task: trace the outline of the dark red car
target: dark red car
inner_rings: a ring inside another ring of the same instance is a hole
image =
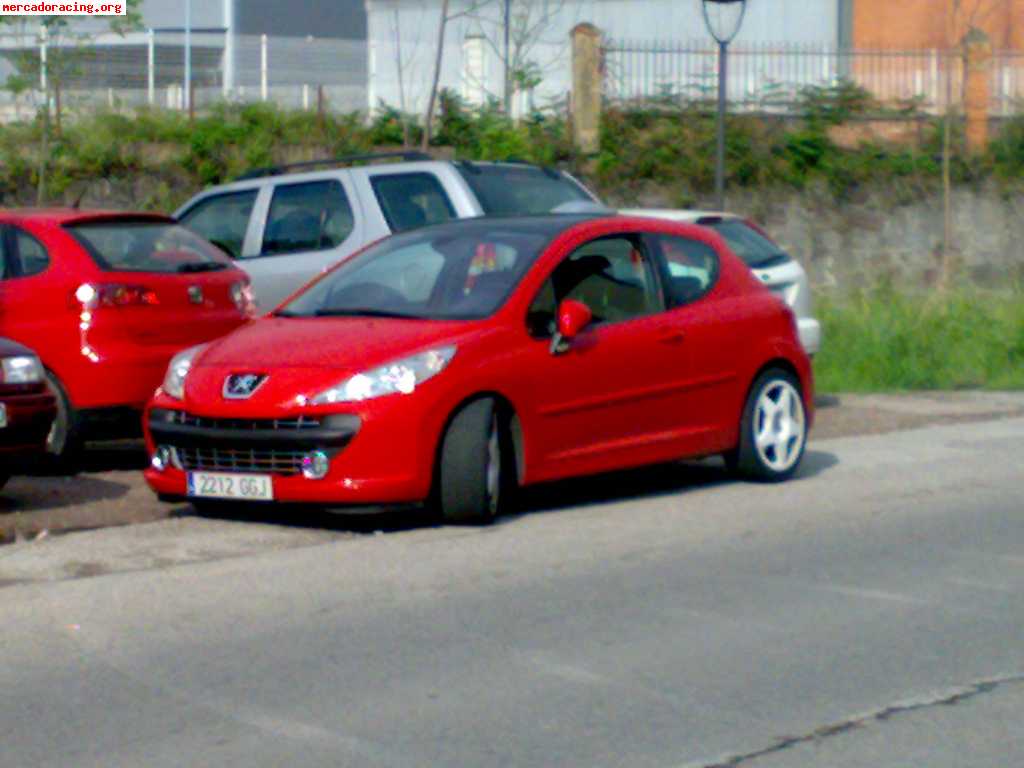
[[[43,367],[39,359],[31,350],[6,338],[0,338],[0,489],[4,486],[12,473],[20,469],[35,456],[44,452],[47,437],[56,414],[56,402],[46,383]]]
[[[0,211],[0,333],[34,349],[44,364],[47,380],[58,397],[58,415],[48,441],[52,453],[68,454],[85,438],[139,435],[142,409],[159,384],[170,359],[179,350],[224,334],[249,320],[254,310],[246,275],[206,241],[164,216],[67,210]]]
[[[559,215],[544,217],[458,221],[389,238],[345,261],[266,317],[217,341],[177,355],[146,414],[146,437],[153,458],[145,479],[163,497],[311,502],[333,505],[387,505],[434,501],[450,521],[487,520],[500,513],[517,486],[683,458],[719,454],[747,475],[766,480],[787,479],[800,462],[813,414],[811,368],[799,341],[792,312],[768,292],[717,235],[705,228],[646,219]]]

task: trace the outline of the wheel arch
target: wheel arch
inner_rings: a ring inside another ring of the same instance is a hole
[[[525,440],[521,421],[512,400],[498,390],[479,390],[457,402],[449,411],[443,423],[433,452],[432,481],[432,493],[436,492],[439,477],[441,453],[445,437],[454,419],[460,412],[473,403],[485,399],[495,400],[500,415],[506,422],[513,445],[513,454],[515,462],[517,485],[521,485],[524,477],[525,465]]]

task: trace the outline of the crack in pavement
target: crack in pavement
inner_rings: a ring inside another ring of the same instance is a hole
[[[799,745],[816,742],[876,723],[883,723],[898,715],[943,706],[955,706],[1005,686],[1024,684],[1024,674],[1019,674],[983,679],[965,686],[950,689],[932,696],[899,702],[859,715],[819,727],[803,735],[781,737],[768,746],[751,752],[722,756],[710,762],[690,763],[680,768],[734,768],[766,756],[788,750]]]

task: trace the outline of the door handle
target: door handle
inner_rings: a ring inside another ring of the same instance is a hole
[[[660,343],[673,346],[682,344],[685,340],[685,333],[681,331],[674,331],[661,335],[658,340]]]

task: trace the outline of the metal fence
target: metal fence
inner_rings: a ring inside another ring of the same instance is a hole
[[[728,99],[733,109],[788,112],[797,103],[804,88],[812,86],[829,86],[846,79],[863,87],[884,107],[914,107],[926,112],[944,112],[951,97],[954,103],[962,102],[963,62],[957,54],[938,50],[901,51],[841,50],[823,46],[759,44],[730,46],[727,80]],[[611,102],[673,104],[714,99],[718,89],[718,49],[703,41],[687,43],[613,40],[607,42],[604,49],[605,95]],[[1018,113],[1024,105],[1024,53],[996,52],[991,63],[991,112],[997,116]]]
[[[124,36],[98,35],[83,39],[47,39],[37,36],[0,36],[0,121],[33,115],[45,98],[61,98],[62,108],[90,107],[125,108],[152,106],[184,110],[188,105],[186,93],[185,36],[182,32],[149,31]],[[217,102],[272,102],[283,107],[351,111],[367,108],[367,47],[365,42],[333,39],[227,35],[223,32],[199,32],[191,35],[191,87],[188,91],[194,108],[201,109]]]

